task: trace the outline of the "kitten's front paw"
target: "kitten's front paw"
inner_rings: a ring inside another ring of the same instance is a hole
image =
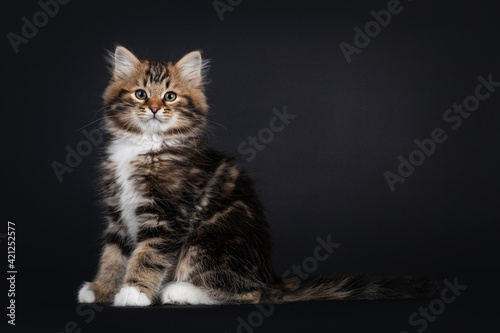
[[[95,295],[93,291],[91,289],[90,291],[89,282],[85,282],[85,283],[81,288],[78,294],[78,302],[81,303],[94,303],[95,301]]]
[[[146,294],[140,291],[136,287],[124,285],[121,289],[119,293],[115,295],[114,306],[147,306],[151,305],[151,302]]]

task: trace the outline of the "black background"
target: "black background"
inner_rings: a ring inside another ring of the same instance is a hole
[[[342,42],[353,43],[355,25],[362,28],[372,17],[369,11],[386,9],[388,1],[243,1],[221,21],[211,1],[73,1],[59,7],[59,11],[16,55],[7,38],[8,32],[21,33],[23,15],[31,19],[40,8],[35,0],[2,3],[2,121],[3,233],[7,233],[7,221],[16,222],[17,278],[16,290],[17,322],[15,329],[2,322],[4,329],[16,332],[63,332],[68,322],[74,321],[75,332],[143,331],[192,332],[237,332],[237,317],[247,318],[257,308],[246,306],[129,309],[105,308],[93,317],[77,314],[75,296],[81,282],[92,280],[97,264],[103,227],[95,186],[99,146],[59,182],[51,166],[54,161],[65,163],[67,145],[75,149],[84,138],[80,128],[95,129],[102,114],[100,96],[109,78],[102,55],[117,44],[126,45],[140,58],[176,60],[189,51],[200,49],[212,62],[208,95],[211,108],[209,142],[220,150],[237,156],[255,179],[272,227],[276,273],[280,274],[313,254],[317,237],[330,237],[341,245],[327,261],[319,263],[318,273],[363,271],[375,274],[407,274],[430,276],[440,281],[457,279],[469,288],[426,328],[426,332],[499,332],[492,315],[498,311],[498,297],[499,145],[500,88],[454,131],[442,119],[444,111],[473,94],[480,75],[500,81],[500,11],[496,1],[461,1],[401,0],[404,9],[348,64],[338,45]],[[409,315],[431,300],[360,302],[317,302],[280,305],[254,332],[417,332],[408,322]],[[382,174],[387,171],[397,172],[399,154],[406,158],[416,148],[414,139],[428,139],[433,128],[442,128],[449,138],[392,193]],[[239,144],[269,125],[273,108],[284,109],[297,116],[249,163],[237,150]],[[6,240],[2,237],[3,265],[6,272]],[[8,306],[6,284],[1,307]]]

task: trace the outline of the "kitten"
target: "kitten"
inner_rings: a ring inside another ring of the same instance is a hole
[[[204,90],[204,75],[206,64],[199,52],[191,52],[175,63],[171,62],[139,60],[130,51],[118,46],[109,59],[112,69],[112,78],[103,95],[105,110],[105,127],[111,136],[102,165],[102,186],[108,224],[105,234],[105,241],[98,272],[94,281],[83,285],[78,295],[79,302],[112,303],[117,306],[147,306],[153,303],[174,304],[222,304],[276,302],[323,299],[357,299],[408,298],[430,295],[433,289],[432,283],[418,278],[388,279],[369,279],[359,276],[341,276],[334,278],[316,277],[299,284],[284,282],[273,273],[268,225],[260,202],[246,173],[234,160],[215,151],[205,145],[204,132],[208,107]]]

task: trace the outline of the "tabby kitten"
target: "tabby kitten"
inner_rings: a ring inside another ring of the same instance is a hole
[[[321,299],[356,299],[407,298],[428,295],[433,288],[424,280],[414,278],[396,279],[369,279],[359,276],[341,276],[334,278],[316,277],[299,284],[285,282],[274,275],[271,260],[271,247],[268,226],[261,204],[245,171],[234,160],[207,147],[204,141],[204,132],[208,107],[204,90],[204,74],[206,65],[199,52],[191,52],[177,62],[139,60],[125,48],[117,47],[115,53],[109,57],[113,75],[103,96],[105,109],[105,126],[111,137],[106,149],[102,169],[102,186],[108,224],[105,234],[105,243],[95,281],[83,285],[77,297],[80,303],[112,303],[117,306],[147,306],[153,303],[174,304],[221,304],[275,302]]]

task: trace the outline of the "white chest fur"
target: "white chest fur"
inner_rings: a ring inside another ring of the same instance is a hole
[[[128,233],[134,241],[136,241],[139,225],[135,210],[142,204],[147,203],[147,199],[143,195],[138,189],[134,179],[138,172],[132,163],[138,159],[140,155],[144,154],[150,151],[158,150],[162,146],[163,142],[150,137],[145,138],[132,140],[127,138],[113,140],[108,148],[109,159],[116,171],[116,181],[120,189],[118,193],[119,208],[121,212],[121,217],[128,229]]]

